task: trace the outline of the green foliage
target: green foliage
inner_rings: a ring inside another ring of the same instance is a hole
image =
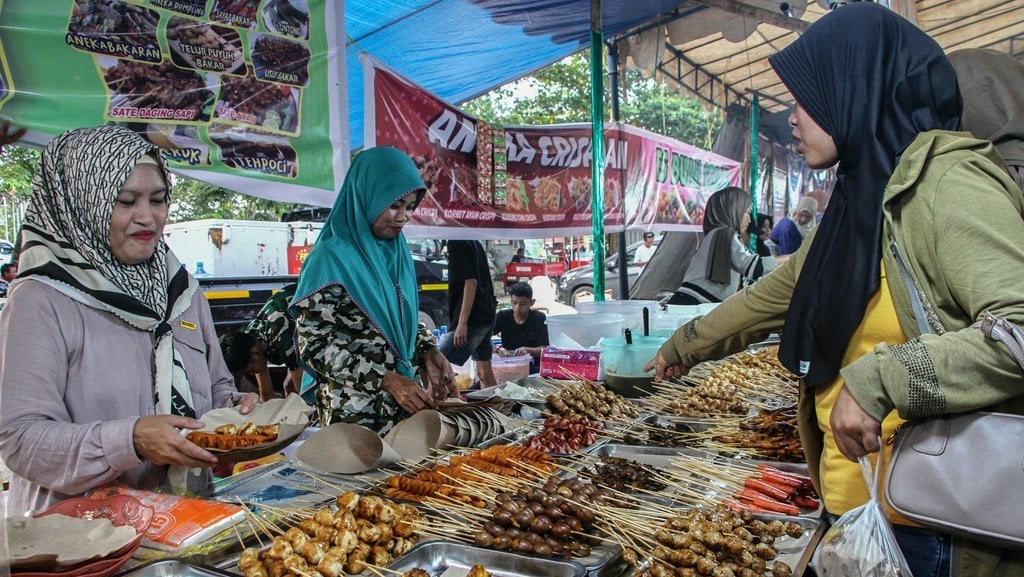
[[[168,222],[174,222],[212,218],[273,221],[279,220],[282,214],[298,206],[292,203],[276,202],[233,192],[214,185],[186,177],[175,175],[171,193],[172,203]]]
[[[537,125],[590,121],[590,74],[588,53],[580,52],[530,75],[461,105],[462,109],[469,114],[491,123],[509,125]],[[637,71],[631,69],[625,76],[620,104],[621,121],[709,150],[722,123],[722,116],[716,109],[708,110],[697,99],[685,97],[652,80],[643,79]],[[605,118],[611,120],[610,82],[605,81]]]
[[[26,199],[31,196],[31,184],[39,161],[40,151],[35,149],[12,145],[7,145],[0,153],[0,193]]]
[[[710,149],[724,119],[718,109],[708,109],[695,98],[686,98],[668,90],[666,86],[651,80],[641,79],[637,73],[627,75],[630,79],[626,102],[622,103],[620,107],[621,116],[625,122],[681,141],[705,149]]]

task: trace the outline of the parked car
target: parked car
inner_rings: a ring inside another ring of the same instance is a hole
[[[6,264],[11,262],[13,255],[14,245],[5,239],[0,239],[0,265]]]
[[[592,300],[594,292],[593,265],[588,265],[569,270],[563,275],[558,285],[556,298],[560,302],[574,307],[582,300]],[[617,252],[605,259],[605,289],[611,291],[612,298],[616,299],[625,298],[619,295],[619,256]],[[627,247],[626,255],[627,259],[627,274],[630,287],[635,281],[644,267],[634,265],[635,251],[643,242],[637,242]]]

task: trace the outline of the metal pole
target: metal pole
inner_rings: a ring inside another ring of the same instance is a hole
[[[602,4],[601,0],[591,0],[591,23],[590,46],[592,149],[592,220],[594,243],[593,263],[594,291],[594,301],[603,301],[605,288],[604,261],[604,208],[603,204],[604,174],[604,136],[603,95],[603,72],[604,62],[603,55]],[[623,269],[620,274],[626,274]]]
[[[759,153],[758,149],[759,141],[759,96],[755,93],[753,99],[751,113],[751,160],[750,183],[750,193],[752,197],[752,204],[755,220],[758,212],[758,189]],[[748,243],[752,251],[756,252],[756,236],[750,234]]]
[[[611,117],[614,122],[618,122],[620,118],[619,66],[617,42],[613,41],[608,43],[609,59],[609,69],[611,93]],[[618,233],[618,261],[617,265],[619,272],[619,298],[623,300],[628,299],[630,290],[628,273],[626,249],[627,245],[625,228]]]

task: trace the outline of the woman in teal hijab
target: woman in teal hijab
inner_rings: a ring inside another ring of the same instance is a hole
[[[317,404],[322,426],[335,422],[354,422],[385,434],[397,421],[457,392],[449,363],[437,349],[432,336],[418,322],[418,295],[414,264],[402,231],[426,190],[414,163],[403,152],[391,147],[375,147],[360,153],[353,161],[326,224],[305,262],[290,310],[296,319],[297,346],[302,364],[317,379]]]

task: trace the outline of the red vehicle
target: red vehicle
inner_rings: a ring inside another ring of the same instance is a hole
[[[550,262],[539,259],[527,259],[523,261],[510,263],[506,267],[504,278],[504,285],[506,292],[514,284],[521,281],[526,282],[535,277],[540,276],[547,276],[557,281],[567,270],[566,262],[560,259],[556,261]]]

